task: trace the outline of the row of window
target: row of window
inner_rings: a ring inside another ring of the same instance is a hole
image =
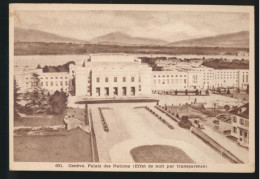
[[[109,96],[110,94],[110,92],[109,87],[105,87],[104,90],[104,96]],[[130,90],[130,94],[131,96],[135,96],[136,91],[135,87],[131,87]],[[113,92],[111,93],[115,96],[118,96],[118,87],[113,87]],[[122,96],[126,96],[127,94],[127,89],[126,87],[122,87]],[[96,89],[96,94],[97,96],[101,96],[101,89],[102,88],[98,87]]]
[[[168,77],[174,77],[174,75],[162,75],[162,77],[165,77],[165,76]],[[155,74],[154,77],[154,78],[159,77],[161,77],[160,75],[156,76]],[[178,77],[178,75],[175,75],[175,77]],[[182,77],[182,75],[179,75],[179,77]],[[183,77],[186,77],[186,75],[183,75]]]
[[[56,78],[53,77],[49,77],[51,78],[47,77],[43,78],[43,77],[38,78],[41,79],[63,79],[63,77],[54,77]],[[68,79],[68,77],[64,77],[64,79]],[[30,79],[28,78],[27,76],[26,80]],[[29,78],[32,79],[33,79],[33,77]]]
[[[64,81],[57,82],[56,80],[55,83],[52,81],[48,82],[47,80],[45,83],[41,82],[41,86],[55,86],[53,85],[58,86],[68,86],[68,81],[62,82]]]
[[[244,125],[248,126],[248,121],[243,119],[244,118],[240,118],[239,123],[241,124],[239,125]],[[236,123],[237,123],[237,117],[235,116],[233,116],[233,122]]]
[[[100,79],[100,77],[96,77],[96,81],[98,84],[101,80]],[[105,77],[105,79],[104,79],[107,84],[109,81],[109,77]],[[118,82],[118,77],[114,77],[113,80],[114,82]],[[122,77],[122,82],[126,82],[126,77]],[[135,78],[133,77],[131,77],[131,82],[135,82]]]
[[[239,131],[239,135],[242,136],[247,137],[248,136],[248,132],[240,129]],[[237,127],[233,127],[233,133],[237,133],[238,132],[238,128]],[[243,136],[243,134],[244,134],[244,135]]]
[[[180,79],[174,79],[176,80],[172,79],[171,80],[169,79],[165,80],[165,79],[160,80],[159,78],[157,82],[156,78],[154,81],[155,85],[158,81],[158,84],[171,84],[169,83],[174,84],[178,84],[178,83],[182,84],[182,83],[186,84],[186,79],[182,79],[184,80]]]

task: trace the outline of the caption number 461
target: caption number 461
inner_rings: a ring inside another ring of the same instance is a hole
[[[55,167],[63,167],[62,164],[55,164]]]

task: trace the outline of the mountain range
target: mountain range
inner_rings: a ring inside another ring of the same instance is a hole
[[[175,42],[167,44],[170,46],[181,47],[234,47],[245,48],[249,48],[249,32],[247,31],[240,31],[242,32],[230,33],[226,34],[222,34],[214,36],[200,38],[185,40]]]
[[[220,47],[249,48],[249,31],[243,31],[234,33],[222,34],[214,36],[199,38],[194,38],[190,37],[185,34],[180,33],[180,38],[177,37],[176,40],[181,39],[185,36],[186,38],[190,38],[192,39],[170,42],[164,40],[153,38],[149,38],[135,37],[125,34],[121,32],[114,32],[104,35],[88,40],[81,40],[62,36],[51,33],[36,30],[20,28],[15,27],[14,32],[14,42],[31,42],[64,43],[70,43],[93,44],[109,45],[132,46],[155,46],[178,47]]]

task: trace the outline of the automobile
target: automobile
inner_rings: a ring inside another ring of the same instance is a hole
[[[205,127],[203,125],[199,124],[198,127],[200,129],[205,129]]]
[[[213,123],[215,124],[219,124],[219,120],[214,120]]]

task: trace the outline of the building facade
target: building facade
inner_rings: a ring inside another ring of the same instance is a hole
[[[75,95],[77,96],[104,97],[126,97],[143,96],[151,94],[152,89],[152,83],[151,78],[152,70],[147,64],[142,64],[140,60],[136,60],[130,56],[124,55],[104,56],[102,59],[102,56],[97,56],[93,55],[84,61],[82,65],[75,66],[71,65],[70,68],[71,70],[75,69],[76,72],[75,77]]]
[[[154,71],[146,64],[141,63],[141,59],[136,59],[132,56],[123,54],[111,55],[102,55],[101,54],[88,56],[79,64],[69,64],[69,72],[45,72],[41,69],[29,69],[28,67],[20,68],[16,66],[14,76],[22,92],[28,89],[32,86],[32,74],[37,73],[39,76],[41,87],[47,90],[51,93],[62,90],[66,92],[70,92],[71,95],[81,96],[98,97],[137,96],[148,95],[152,93],[152,91],[197,90],[204,90],[222,87],[227,88],[227,87],[245,89],[248,87],[249,82],[248,69],[215,69],[206,67],[202,65],[198,65],[180,64],[173,66],[172,70],[166,71]]]
[[[249,103],[246,104],[240,107],[230,111],[231,117],[231,122],[232,126],[231,135],[236,138],[238,144],[244,146],[244,147],[248,147],[249,143]]]
[[[42,89],[47,89],[50,93],[54,93],[56,90],[60,91],[62,90],[66,92],[69,92],[69,83],[70,79],[69,76],[69,72],[43,72],[43,69],[29,69],[28,67],[24,67],[18,68],[20,67],[15,67],[14,73],[14,77],[16,81],[16,83],[19,87],[21,92],[24,92],[32,87],[33,87],[33,81],[35,80],[33,74],[37,74],[37,78],[39,79],[39,85],[40,85]]]

